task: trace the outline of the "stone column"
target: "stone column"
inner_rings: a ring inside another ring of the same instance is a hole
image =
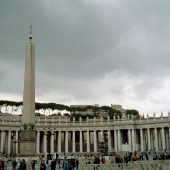
[[[47,133],[48,132],[44,131],[44,137],[43,135],[44,139],[44,150],[43,148],[44,153],[47,153]]]
[[[169,142],[168,133],[169,133],[168,129],[165,129],[165,146],[168,151],[169,147]]]
[[[61,153],[61,131],[58,131],[58,152]]]
[[[90,144],[89,131],[87,129],[87,152],[90,152]]]
[[[66,129],[65,134],[65,152],[68,153],[68,131]]]
[[[36,146],[36,153],[39,154],[40,153],[39,148],[40,150],[40,144],[39,146],[40,142],[40,131],[37,131],[37,135]]]
[[[97,145],[96,134],[96,130],[94,130],[94,152],[97,152]]]
[[[143,135],[143,129],[140,129],[140,134],[141,144],[140,142],[141,146],[141,152],[145,151],[144,150],[144,146]]]
[[[151,147],[150,134],[150,128],[147,129],[148,142],[148,149],[150,152]]]
[[[101,140],[99,141],[102,141],[104,137],[103,130],[101,130],[101,134],[100,138]]]
[[[1,153],[5,152],[4,151],[4,131],[1,131]]]
[[[16,143],[15,145],[16,151],[15,151],[17,155],[18,153],[18,131],[16,131]]]
[[[83,148],[82,137],[82,130],[80,130],[80,152],[83,152]]]
[[[136,146],[135,133],[135,129],[132,129],[132,150],[135,151],[136,151]]]
[[[169,144],[169,150],[170,150],[170,127],[169,127],[169,137],[168,140],[169,140],[168,144]],[[169,115],[169,118],[170,118],[170,115]],[[170,114],[170,113],[169,113]]]
[[[129,151],[132,151],[132,144],[131,133],[131,129],[128,129],[128,141],[129,147]]]
[[[108,129],[108,150],[110,153],[111,149],[111,138],[110,129]]]
[[[114,130],[114,147],[115,153],[118,149],[116,148],[118,147],[117,144],[117,132],[118,131]]]
[[[164,150],[166,148],[165,143],[165,134],[164,127],[162,127],[161,131],[162,129],[161,135],[162,133],[162,149]]]
[[[73,137],[72,135],[72,151],[74,154],[75,150],[75,131],[73,129],[72,133]]]
[[[154,132],[155,140],[154,139],[155,147],[156,151],[158,151],[158,141],[157,128],[154,128]]]
[[[50,152],[53,153],[54,153],[54,132],[52,130],[51,134],[50,138],[51,136],[50,141],[50,146],[51,144],[50,150],[51,148]]]
[[[9,129],[8,134],[8,154],[12,153],[11,152],[11,131]]]
[[[121,142],[120,129],[118,129],[118,151],[121,151],[121,146],[122,142]]]

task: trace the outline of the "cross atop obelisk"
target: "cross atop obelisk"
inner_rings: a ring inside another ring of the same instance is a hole
[[[32,39],[32,29],[33,29],[32,25],[30,25],[29,36],[30,42]]]
[[[34,124],[35,122],[35,48],[33,43],[32,42],[32,26],[30,26],[29,35],[29,39],[30,41],[27,43],[26,48],[25,66],[24,83],[23,101],[23,107],[22,120],[22,124],[27,124],[29,123]]]

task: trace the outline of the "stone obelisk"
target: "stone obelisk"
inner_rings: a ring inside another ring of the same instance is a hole
[[[30,29],[30,34],[29,39],[30,39],[26,46],[26,50],[25,65],[24,85],[23,100],[23,106],[22,121],[23,125],[25,123],[30,123],[34,124],[35,122],[35,47],[33,43],[32,42],[32,32]]]
[[[23,101],[22,123],[20,134],[20,139],[19,143],[20,149],[20,155],[25,156],[34,156],[36,153],[36,140],[35,121],[35,47],[33,43],[32,42],[32,25],[30,28],[30,32],[29,41],[26,46],[25,68],[24,81]]]

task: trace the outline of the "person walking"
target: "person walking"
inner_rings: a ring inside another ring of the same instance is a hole
[[[17,163],[16,159],[13,159],[12,164],[12,166],[13,170],[16,170]]]
[[[157,160],[158,158],[158,154],[157,156],[156,151],[153,156],[153,160]]]
[[[32,160],[31,162],[31,166],[32,170],[35,170],[35,160]]]
[[[4,161],[2,160],[0,160],[0,170],[4,170]]]
[[[44,160],[42,160],[40,164],[40,170],[46,170],[46,165]]]
[[[19,170],[26,170],[26,163],[25,159],[22,159],[20,163],[20,165],[18,169]]]
[[[22,160],[18,159],[16,167],[16,170],[18,170],[20,165],[21,161]]]
[[[69,170],[69,162],[67,158],[66,156],[63,162],[63,166],[64,170]]]
[[[76,169],[77,170],[78,170],[79,166],[79,161],[77,157],[75,161]]]
[[[75,164],[75,159],[71,158],[69,162],[69,170],[74,170]]]
[[[51,170],[55,170],[56,168],[56,162],[55,158],[53,158],[50,165],[51,169]]]
[[[60,168],[60,164],[61,162],[59,158],[58,159],[57,161],[58,165],[59,170]]]

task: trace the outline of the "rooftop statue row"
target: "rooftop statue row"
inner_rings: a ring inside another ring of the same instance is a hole
[[[54,116],[37,115],[35,119],[35,122],[38,123],[51,123],[49,124],[58,123],[65,123],[63,124],[72,123],[87,123],[85,122],[90,123],[96,124],[95,123],[109,122],[120,121],[118,122],[129,121],[152,121],[169,120],[170,118],[170,113],[168,114],[168,118],[167,116],[163,116],[163,113],[160,113],[162,114],[158,117],[155,116],[155,114],[149,117],[149,115],[144,117],[144,115],[140,115],[139,118],[138,118],[134,116],[130,117],[129,115],[125,117],[120,118],[118,114],[118,117],[115,116],[111,118],[109,116],[105,117],[94,117],[89,118],[88,116],[86,117],[80,117],[82,116],[78,117],[80,118],[72,117],[69,115],[59,115],[58,117]],[[17,122],[17,123],[21,122],[21,115],[16,115],[0,113],[0,122],[5,123],[14,122],[12,123]],[[26,129],[29,130],[34,129],[31,124],[22,124],[22,129]]]

